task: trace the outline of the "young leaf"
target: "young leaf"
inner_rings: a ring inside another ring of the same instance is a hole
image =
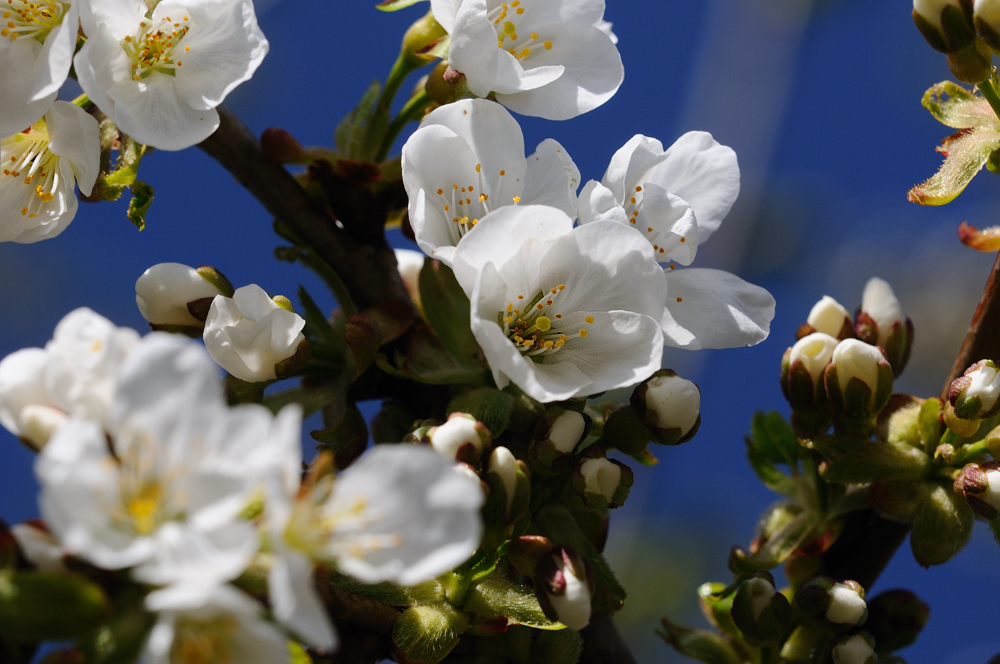
[[[948,561],[967,544],[971,536],[974,519],[973,512],[969,505],[948,486],[928,482],[922,484],[923,498],[916,512],[913,528],[910,537],[911,548],[918,563],[925,567],[941,564]]]
[[[741,664],[744,660],[736,651],[723,637],[708,631],[684,627],[671,622],[666,618],[662,618],[663,632],[656,632],[671,646],[681,654],[707,664]]]
[[[479,346],[470,328],[470,303],[450,268],[436,260],[427,259],[424,263],[419,279],[420,296],[425,316],[432,329],[452,356],[461,364],[467,366],[482,366],[479,357]]]
[[[142,181],[136,181],[131,185],[130,189],[133,196],[129,204],[127,211],[127,215],[130,221],[141,231],[145,229],[145,218],[152,204],[154,196],[154,192],[153,187]]]
[[[518,624],[544,630],[558,630],[564,628],[561,624],[550,620],[546,617],[538,601],[534,590],[529,586],[518,585],[498,575],[494,575],[472,586],[469,590],[461,609],[475,616],[477,623],[501,616],[507,617],[509,624]]]
[[[493,436],[498,436],[506,429],[514,403],[514,396],[510,394],[491,388],[485,387],[472,390],[459,395],[452,399],[447,408],[447,414],[458,412],[468,413],[487,426]]]
[[[799,454],[800,449],[796,436],[791,427],[784,418],[776,410],[766,413],[759,411],[754,414],[751,427],[753,442],[764,459],[774,464],[783,463],[790,466],[794,465]]]
[[[826,459],[820,467],[821,476],[829,482],[848,484],[863,484],[878,480],[897,481],[919,479],[925,476],[930,468],[930,460],[924,452],[903,443],[895,444],[881,440],[863,440],[835,435],[817,437],[806,444],[807,448],[818,452]]]
[[[748,461],[762,483],[771,490],[782,495],[791,496],[795,491],[794,480],[771,463],[760,451],[751,438],[747,437],[746,442],[747,446],[746,450]]]
[[[814,531],[821,521],[821,517],[817,512],[807,511],[798,515],[771,534],[753,556],[753,563],[760,569],[764,570],[773,568],[785,561],[793,552],[815,536]]]

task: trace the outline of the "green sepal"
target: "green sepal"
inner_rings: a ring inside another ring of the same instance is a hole
[[[509,625],[522,625],[543,630],[563,630],[565,626],[546,617],[532,586],[519,585],[502,577],[498,573],[473,585],[466,595],[461,610],[474,616],[474,622],[479,623],[502,616],[507,617]]]
[[[684,627],[671,622],[666,618],[662,618],[662,631],[657,632],[668,644],[681,654],[707,664],[742,664],[745,660],[727,640],[716,634],[703,630]]]
[[[651,443],[658,442],[654,437],[650,428],[641,419],[633,408],[628,405],[612,412],[605,420],[601,438],[598,443],[606,449],[617,449],[627,454],[632,455],[640,454]],[[680,432],[678,428],[677,433],[677,438],[680,438]]]
[[[742,638],[741,632],[733,621],[731,613],[734,597],[734,593],[724,593],[727,587],[724,583],[714,582],[701,584],[697,591],[699,598],[699,606],[703,614],[710,623],[720,631],[734,637]]]
[[[741,633],[745,641],[751,645],[777,645],[783,635],[787,632],[792,620],[791,606],[787,598],[776,590],[773,576],[766,571],[762,571],[743,581],[733,596],[731,616]],[[754,616],[754,599],[751,595],[751,584],[756,579],[762,579],[770,585],[774,593],[769,603],[760,613],[759,617]]]
[[[446,413],[461,412],[470,414],[487,427],[495,438],[505,431],[510,420],[515,398],[513,395],[493,388],[483,387],[465,392],[454,397],[447,406]]]
[[[83,635],[99,626],[110,614],[108,601],[100,587],[78,575],[41,572],[18,572],[8,571],[0,573],[0,637],[15,642],[34,642],[72,639]]]
[[[377,106],[382,89],[381,83],[376,80],[369,86],[356,107],[338,125],[335,131],[335,143],[339,157],[362,162],[373,162],[390,123],[388,111]]]
[[[926,476],[931,468],[931,461],[924,452],[904,443],[893,443],[882,440],[861,440],[845,436],[832,435],[818,437],[804,442],[805,447],[822,455],[824,460],[820,467],[821,476],[828,482],[844,484],[866,484],[877,480],[896,481],[919,479]]]
[[[877,652],[887,654],[913,644],[929,618],[929,607],[910,591],[897,589],[886,591],[867,601],[869,615],[864,627],[875,639]]]
[[[461,366],[481,367],[479,346],[471,330],[470,323],[470,302],[451,269],[439,261],[427,258],[424,262],[419,278],[420,297],[425,316],[430,326],[445,347]]]
[[[941,433],[941,401],[936,398],[930,398],[925,400],[920,409],[920,429],[921,435],[924,445],[924,451],[930,454],[936,447],[940,439]]]
[[[396,660],[405,664],[436,664],[445,658],[454,648],[468,625],[467,619],[447,603],[443,603],[414,606],[405,610],[395,622],[391,637]]]
[[[780,652],[780,657],[785,660],[796,662],[806,661],[811,662],[820,661],[821,648],[829,641],[831,633],[821,627],[810,625],[803,625],[796,628],[786,641]]]
[[[142,181],[135,181],[130,187],[132,197],[129,203],[126,214],[128,218],[140,231],[144,230],[146,216],[154,200],[154,191],[153,187]]]

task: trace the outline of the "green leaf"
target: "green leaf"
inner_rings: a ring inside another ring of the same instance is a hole
[[[746,451],[748,460],[752,468],[764,485],[774,492],[791,497],[796,490],[794,479],[783,472],[765,458],[748,436],[746,440],[747,446]]]
[[[572,630],[566,629],[555,631],[544,631],[537,635],[531,649],[530,664],[575,664],[579,661],[582,649],[582,643],[580,635]]]
[[[379,97],[381,90],[381,82],[373,81],[361,99],[357,107],[353,110],[340,122],[335,131],[335,144],[338,152],[341,156],[358,160],[362,152],[371,113]]]
[[[135,181],[130,188],[132,195],[133,195],[127,210],[127,215],[130,221],[141,231],[145,229],[145,218],[152,204],[154,197],[154,192],[153,187],[142,181]]]
[[[444,590],[440,583],[434,579],[412,587],[405,587],[386,582],[375,584],[365,584],[346,575],[336,574],[331,576],[330,581],[331,585],[346,591],[380,602],[394,606],[411,606],[419,604],[436,603],[444,600]]]
[[[849,437],[832,435],[816,437],[806,443],[806,447],[820,453],[826,459],[820,467],[821,476],[829,482],[847,484],[863,484],[875,481],[899,481],[923,478],[931,468],[930,460],[924,452],[904,443],[895,444],[882,440],[863,440]]]
[[[779,528],[773,531],[751,559],[754,565],[763,570],[771,569],[782,563],[796,550],[804,544],[815,537],[815,531],[822,521],[821,515],[812,511],[806,511],[796,516]]]
[[[304,286],[299,286],[298,296],[304,311],[305,326],[304,335],[314,341],[313,355],[318,356],[324,348],[334,354],[342,354],[344,349],[344,340],[343,335],[338,335],[335,331],[327,318],[319,308]]]
[[[400,10],[426,0],[386,0],[376,5],[377,9],[388,12],[392,12]]]
[[[100,625],[109,615],[109,604],[101,588],[79,575],[39,572],[0,572],[0,637],[17,642],[32,642],[70,639],[83,635]]]
[[[365,418],[354,404],[349,404],[339,422],[324,430],[311,432],[311,437],[322,444],[321,449],[334,454],[336,468],[345,469],[365,451],[368,441],[368,432]]]
[[[626,592],[617,579],[606,560],[580,529],[568,508],[559,504],[548,504],[540,509],[535,515],[534,520],[541,533],[558,545],[572,548],[588,561],[595,576],[597,587],[594,598],[594,609],[614,612],[621,608],[626,598]]]
[[[320,382],[310,381],[305,385],[266,396],[259,402],[276,414],[288,404],[295,403],[302,405],[305,417],[318,411],[337,398],[343,399],[346,393],[347,385],[340,377],[334,379]]]
[[[432,329],[458,363],[467,366],[482,366],[479,356],[479,346],[471,330],[470,321],[470,304],[468,298],[456,279],[451,269],[438,261],[429,259],[424,262],[419,278],[420,297],[425,316]]]
[[[113,617],[97,629],[77,641],[77,647],[83,655],[85,664],[133,664],[138,658],[155,622],[155,615],[145,612],[143,602],[146,593],[137,587],[120,595],[114,602]]]
[[[751,427],[753,442],[763,458],[773,464],[782,463],[792,466],[796,463],[800,450],[797,437],[784,417],[775,411],[766,413],[759,411],[754,414]]]
[[[461,609],[474,615],[476,623],[502,616],[507,617],[510,623],[524,625],[537,629],[550,630],[564,629],[563,624],[547,619],[532,587],[519,585],[499,576],[493,576],[473,585],[469,590]]]
[[[743,660],[732,646],[722,637],[714,633],[703,630],[684,627],[671,622],[666,618],[662,618],[663,631],[656,632],[671,646],[678,652],[686,656],[708,664],[742,664]]]
[[[489,376],[482,364],[476,367],[460,364],[443,345],[440,340],[427,329],[418,327],[409,337],[410,342],[405,355],[401,352],[396,353],[391,363],[383,353],[376,356],[376,362],[381,369],[389,374],[428,384],[442,385],[468,383],[486,384]]]
[[[453,398],[447,406],[447,415],[456,412],[469,413],[486,426],[494,437],[499,436],[506,428],[509,421],[514,403],[514,396],[494,388],[484,387],[465,392]]]
[[[973,511],[962,497],[958,496],[950,486],[928,482],[922,484],[923,497],[916,512],[912,531],[910,537],[911,548],[918,563],[925,567],[941,564],[948,561],[967,544],[971,536],[974,519]]]
[[[995,113],[983,97],[951,81],[946,81],[933,86],[925,92],[922,103],[938,121],[950,127],[958,129],[977,127],[996,126],[998,121]]]

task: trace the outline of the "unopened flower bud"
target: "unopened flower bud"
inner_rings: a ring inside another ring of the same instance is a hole
[[[419,287],[419,276],[424,264],[425,256],[423,253],[411,250],[397,249],[394,251],[397,262],[398,271],[405,287],[413,303],[419,307],[421,303]]]
[[[1000,409],[1000,373],[996,364],[990,360],[982,360],[969,367],[964,374],[952,383],[949,392],[949,400],[956,416],[962,419],[983,419],[994,416]]]
[[[787,351],[782,363],[781,385],[784,395],[795,410],[811,410],[826,404],[826,394],[822,379],[824,371],[832,359],[833,353],[839,341],[831,335],[821,332],[815,332],[800,339]]]
[[[225,276],[213,268],[206,266],[196,269],[177,263],[161,263],[148,268],[135,283],[136,302],[141,314],[150,324],[152,329],[186,334],[195,337],[200,337],[212,302],[217,295],[231,297],[235,291]]]
[[[252,383],[278,379],[279,365],[302,356],[307,343],[302,332],[305,320],[287,308],[291,307],[286,298],[272,299],[257,285],[249,285],[236,290],[231,298],[220,295],[213,301],[205,323],[204,340],[207,351],[221,367],[240,380]],[[284,374],[288,374],[288,364],[279,367]]]
[[[906,590],[896,589],[883,592],[868,602],[869,615],[864,625],[865,631],[872,635],[881,651],[892,652],[904,648],[914,643],[929,618],[929,607],[913,593]]]
[[[796,594],[795,603],[803,612],[826,626],[839,627],[862,625],[867,616],[867,607],[864,599],[865,595],[864,588],[854,581],[837,582],[821,576],[803,585]]]
[[[583,459],[574,473],[572,481],[574,488],[591,507],[619,508],[625,501],[634,482],[634,474],[625,464],[596,455],[601,454],[595,446],[592,457]]]
[[[913,328],[912,321],[903,315],[901,306],[890,285],[882,279],[872,278],[867,283],[864,290],[861,308],[855,328],[856,335],[862,341],[883,348],[896,376],[901,374],[909,358],[913,340]]]
[[[509,511],[517,486],[517,460],[507,447],[499,446],[494,449],[489,458],[488,473],[497,476],[500,480],[506,495],[506,503]]]
[[[570,548],[562,547],[543,559],[535,571],[534,580],[539,591],[538,596],[540,604],[548,617],[562,623],[571,629],[579,631],[589,624],[594,583],[587,562]]]
[[[966,500],[976,513],[986,519],[991,520],[1000,515],[1000,462],[993,461],[984,463],[972,463],[965,466],[956,477],[953,484],[954,490]]]
[[[473,96],[469,89],[467,80],[465,75],[451,68],[447,60],[443,60],[429,73],[425,88],[427,93],[437,104],[444,105],[468,98]]]
[[[976,34],[976,27],[981,23],[989,29],[989,24],[984,21],[974,21],[974,11],[973,0],[914,0],[913,21],[929,44],[935,49],[948,55],[948,64],[953,74],[962,81],[969,83],[978,83],[989,77],[992,66],[989,49],[984,41],[980,40]]]
[[[862,632],[850,636],[844,637],[833,646],[831,653],[833,664],[878,664],[879,659],[875,652],[875,640],[869,635]]]
[[[585,436],[588,428],[588,422],[584,415],[575,411],[567,410],[557,417],[553,423],[548,433],[547,438],[556,450],[565,454],[572,453]]]
[[[433,449],[446,459],[465,462],[473,466],[478,466],[482,452],[491,442],[492,438],[487,427],[470,414],[457,412],[451,414],[444,424],[431,428],[426,435]]]
[[[995,51],[1000,51],[1000,0],[975,0],[973,5],[974,15],[974,25],[981,38]]]
[[[404,35],[401,50],[401,57],[407,59],[415,66],[421,66],[427,64],[428,60],[435,59],[437,56],[430,53],[440,42],[448,36],[447,32],[434,17],[432,12],[428,11],[425,15],[410,26]]]
[[[849,311],[842,305],[830,296],[823,296],[812,308],[807,318],[807,322],[799,329],[798,334],[800,338],[815,332],[822,332],[838,339],[843,339],[853,337],[853,325]]]
[[[733,621],[742,633],[747,642],[753,645],[776,643],[787,630],[791,620],[791,607],[786,597],[776,591],[773,578],[768,572],[759,572],[741,583],[734,597],[731,614]]]
[[[574,461],[573,452],[590,432],[591,420],[589,416],[579,412],[558,407],[548,409],[544,418],[539,418],[535,431],[535,439],[528,454],[533,467],[541,470],[543,474],[556,474],[570,470]]]
[[[266,157],[277,164],[306,163],[313,160],[314,156],[310,151],[305,149],[293,135],[284,129],[269,127],[262,133],[260,141],[262,149]]]
[[[850,434],[868,436],[874,428],[877,415],[887,404],[892,393],[893,379],[892,369],[881,349],[855,339],[846,339],[838,344],[832,356],[831,364],[826,369],[824,379],[827,395],[833,407],[837,422]]]
[[[673,445],[686,442],[695,436],[700,425],[700,390],[696,384],[680,377],[673,370],[659,370],[650,378],[635,389],[631,398],[631,404],[637,415],[650,429],[657,441],[663,444]]]

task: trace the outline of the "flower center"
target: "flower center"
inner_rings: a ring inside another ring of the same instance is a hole
[[[27,205],[22,206],[20,212],[22,216],[36,217],[45,205],[54,199],[56,190],[60,186],[59,157],[48,150],[48,144],[50,139],[44,119],[40,119],[31,127],[0,142],[0,162],[2,162],[2,177],[21,181],[33,191]]]
[[[558,297],[567,288],[563,283],[547,291],[540,291],[528,302],[523,295],[517,295],[516,302],[509,302],[504,310],[497,313],[497,323],[522,355],[539,362],[546,356],[558,351],[571,339],[588,337],[588,330],[584,327],[570,334],[566,333],[563,314],[557,313],[554,304]],[[587,315],[584,320],[587,325],[594,323],[594,317]]]
[[[551,40],[542,38],[537,32],[524,33],[523,31],[519,33],[517,23],[527,11],[525,4],[520,0],[514,0],[509,4],[505,2],[488,13],[488,17],[493,23],[496,29],[498,38],[498,47],[507,51],[519,61],[530,57],[533,51],[541,49],[550,50],[554,44]]]
[[[176,484],[172,479],[184,475],[184,470],[176,467],[165,472],[156,458],[155,447],[151,440],[145,438],[121,454],[118,476],[120,503],[114,511],[114,520],[120,528],[135,535],[148,536],[168,521],[182,520],[185,516],[184,509],[185,498],[183,492],[172,490],[172,486]]]
[[[231,641],[239,626],[237,621],[230,617],[217,617],[208,620],[198,621],[183,618],[177,622],[171,653],[170,661],[177,664],[230,664],[233,660]]]
[[[476,173],[475,178],[478,182],[478,188],[474,183],[464,187],[457,183],[453,183],[437,188],[436,192],[439,198],[438,203],[446,216],[451,218],[451,234],[455,244],[478,223],[480,218],[491,212],[491,206],[497,207],[497,203],[490,200],[489,191],[499,191],[503,178],[506,174],[506,170],[500,170],[500,179],[491,190],[483,181],[481,170],[481,164],[477,164],[475,169]],[[515,205],[520,202],[520,197],[513,197],[512,201]]]
[[[27,2],[23,0],[7,0],[6,2],[0,1],[0,9],[3,19],[0,36],[8,38],[12,41],[22,37],[31,37],[44,44],[45,39],[54,28],[61,24],[68,4],[56,1],[42,2]]]
[[[158,24],[150,18],[142,21],[136,36],[126,36],[121,45],[132,61],[132,80],[140,81],[146,78],[154,72],[158,72],[172,76],[176,74],[176,68],[182,67],[182,61],[175,58],[175,51],[190,28],[188,24],[189,16],[184,16],[176,21],[169,16],[161,17]],[[189,52],[191,47],[184,47],[183,52]]]

